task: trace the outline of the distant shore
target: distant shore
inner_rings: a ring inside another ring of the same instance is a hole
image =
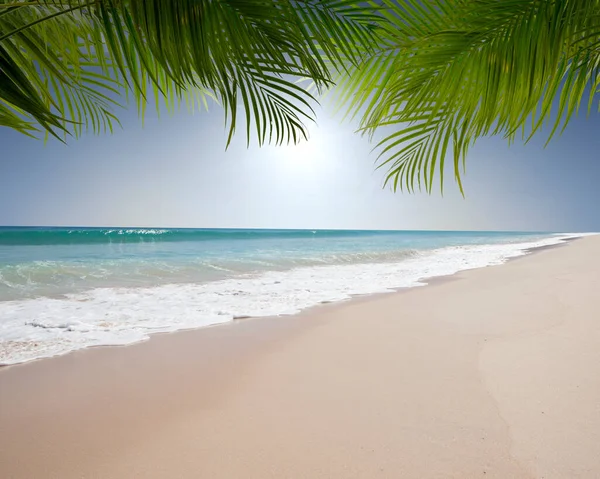
[[[50,359],[0,369],[0,478],[242,478],[246,479],[287,478],[438,478],[567,479],[600,477],[600,237],[592,236],[567,243],[564,247],[546,249],[500,266],[466,271],[423,288],[315,308],[294,316],[242,320],[215,327],[155,336],[149,341],[125,347],[92,348]]]

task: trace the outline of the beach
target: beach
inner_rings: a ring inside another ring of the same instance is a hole
[[[470,270],[432,281],[430,285],[311,308],[297,315],[239,320],[207,328],[152,336],[149,341],[127,346],[82,349],[66,355],[0,369],[0,478],[245,478],[489,478],[542,479],[600,478],[600,236],[590,236],[512,260],[503,265]]]

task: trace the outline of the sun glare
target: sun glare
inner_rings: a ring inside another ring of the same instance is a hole
[[[289,146],[284,149],[283,160],[291,165],[308,166],[314,162],[315,158],[319,155],[319,151],[316,139],[311,138],[307,141],[305,140],[298,144]]]

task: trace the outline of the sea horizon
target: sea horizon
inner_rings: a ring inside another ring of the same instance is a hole
[[[252,231],[338,231],[342,232],[349,231],[378,232],[435,232],[498,233],[532,233],[549,234],[586,233],[592,231],[531,230],[479,229],[449,229],[421,228],[414,229],[390,228],[378,228],[374,229],[368,228],[333,228],[305,227],[299,228],[283,227],[279,228],[269,227],[208,227],[150,226],[122,225],[106,225],[96,226],[74,225],[18,225],[0,225],[0,230],[15,229],[60,229],[105,230],[110,229],[133,230],[187,230],[214,231],[218,230],[233,231],[245,230]]]

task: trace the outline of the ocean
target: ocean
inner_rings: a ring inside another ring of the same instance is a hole
[[[533,248],[560,243],[579,234],[495,232],[202,229],[80,228],[52,228],[2,227],[0,231],[0,364],[7,365],[53,356],[92,346],[129,344],[147,339],[150,334],[227,323],[237,318],[293,314],[320,303],[347,300],[353,296],[385,292],[424,285],[427,278],[454,274],[458,271],[500,264]]]

